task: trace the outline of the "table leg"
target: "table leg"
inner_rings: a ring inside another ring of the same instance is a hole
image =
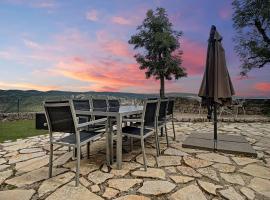
[[[110,153],[110,163],[113,164],[114,160],[113,144],[113,128],[112,119],[110,116],[110,120],[109,133],[110,133],[109,136],[109,145],[110,151],[109,149]]]
[[[110,127],[110,118],[108,118],[108,126],[106,128],[106,135],[105,133],[106,137],[106,161],[108,166],[110,166],[110,159],[111,155],[110,150],[110,133],[111,135],[110,130],[111,130]]]
[[[120,169],[122,168],[122,117],[118,115],[116,118],[117,120],[117,156],[116,154],[117,158],[117,168]]]

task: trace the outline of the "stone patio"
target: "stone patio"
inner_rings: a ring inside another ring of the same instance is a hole
[[[129,200],[142,200],[159,199],[184,200],[227,199],[231,200],[258,199],[270,199],[270,123],[219,123],[219,132],[230,134],[240,134],[246,137],[258,154],[258,158],[250,158],[221,153],[217,153],[191,149],[185,149],[181,147],[181,142],[191,133],[213,132],[213,124],[205,122],[201,123],[177,122],[176,127],[177,140],[172,142],[172,127],[168,125],[169,131],[170,147],[167,148],[165,137],[161,137],[162,155],[156,159],[154,146],[154,137],[146,140],[148,165],[148,172],[143,172],[142,159],[139,143],[135,141],[134,150],[130,153],[128,146],[124,146],[123,161],[124,161],[122,170],[117,170],[115,166],[109,167],[105,166],[105,143],[103,139],[91,144],[91,156],[88,161],[85,157],[81,164],[81,184],[78,188],[74,187],[75,163],[72,159],[72,153],[65,147],[55,146],[54,159],[53,178],[48,179],[48,135],[39,136],[18,140],[13,142],[9,141],[0,144],[0,200],[29,200],[44,199],[48,200],[89,199],[93,200],[106,199]],[[84,158],[86,153],[83,148]]]

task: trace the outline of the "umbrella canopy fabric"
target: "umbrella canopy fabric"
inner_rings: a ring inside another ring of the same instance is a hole
[[[207,105],[217,103],[220,105],[224,105],[231,104],[232,100],[232,97],[235,93],[230,77],[226,64],[225,56],[225,52],[221,42],[222,38],[214,26],[211,27],[210,35],[208,43],[207,57],[206,62],[206,66],[204,75],[198,95],[202,98],[202,103]]]

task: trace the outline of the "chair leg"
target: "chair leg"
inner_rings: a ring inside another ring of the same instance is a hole
[[[80,156],[77,156],[76,172],[76,176],[75,185],[76,187],[79,186],[79,182],[80,170]],[[80,151],[81,148],[79,147],[75,149],[77,149],[77,155],[80,155],[81,152]]]
[[[73,149],[73,158],[75,159],[77,156],[77,148],[75,146]]]
[[[110,157],[110,161],[113,165],[114,157],[114,151],[113,144],[114,146],[113,142],[114,144],[113,136],[113,132],[111,132],[110,135],[109,139],[110,145],[109,144],[110,148],[110,155],[111,155]]]
[[[159,129],[155,128],[155,134],[154,132],[155,136],[156,150],[157,156],[161,155],[160,154],[159,140],[158,135],[158,131],[157,130]]]
[[[87,145],[87,159],[91,158],[90,157],[90,142],[88,142]]]
[[[174,119],[172,117],[172,125],[173,129],[174,139],[173,139],[175,142],[176,138],[175,130],[174,123]]]
[[[163,133],[163,127],[161,127],[160,131],[161,129],[161,133],[160,135],[162,138],[164,134]]]
[[[143,157],[144,165],[144,170],[147,171],[147,163],[145,149],[144,143],[144,139],[142,137],[141,140],[141,145]]]
[[[169,146],[169,142],[168,135],[167,126],[165,124],[165,133],[167,145],[168,148]]]
[[[134,151],[133,150],[133,137],[130,137],[130,152]]]
[[[49,164],[49,178],[53,177],[52,176],[52,172],[53,162],[53,144],[50,144],[50,149]]]

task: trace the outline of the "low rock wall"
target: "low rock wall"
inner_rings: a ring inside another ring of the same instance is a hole
[[[245,99],[243,105],[244,110],[241,108],[238,108],[238,114],[244,114],[244,111],[246,115],[260,115],[265,114],[269,112],[270,106],[270,99]],[[205,113],[207,112],[206,108],[200,106],[200,101],[195,99],[181,98],[177,98],[175,102],[175,111],[182,113],[195,113],[193,114],[200,113]],[[235,107],[237,106],[231,106],[230,111],[235,113],[237,108]],[[240,99],[240,101],[244,101],[242,100]],[[226,112],[223,113],[226,114]]]
[[[188,113],[197,114],[202,113],[200,114],[206,113],[206,109],[200,106],[200,102],[199,101],[195,99],[183,98],[176,98],[174,111],[178,113]],[[248,115],[262,115],[266,113],[268,111],[269,113],[270,107],[270,99],[246,99],[243,107],[244,107],[247,116]],[[27,120],[34,119],[35,117],[35,112],[22,112],[20,113],[0,113],[0,121],[8,121],[23,120]],[[243,114],[243,109],[239,108],[238,113],[239,115]],[[225,116],[226,112],[224,112]],[[127,102],[122,102],[125,103]]]
[[[35,112],[24,112],[20,113],[0,113],[0,121],[9,121],[24,120],[31,120],[35,118]]]

